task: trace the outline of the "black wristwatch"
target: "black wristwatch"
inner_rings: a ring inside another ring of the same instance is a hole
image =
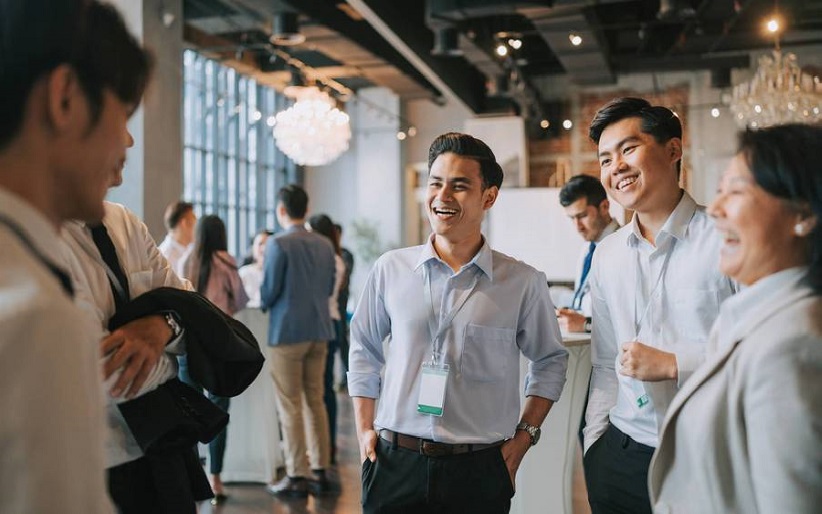
[[[540,438],[541,434],[541,428],[536,426],[531,425],[525,422],[521,422],[516,426],[516,430],[524,430],[529,434],[530,438],[530,445],[532,446],[536,445]]]
[[[583,327],[584,332],[589,333],[593,332],[592,331],[592,318],[590,317],[586,317],[585,320]]]

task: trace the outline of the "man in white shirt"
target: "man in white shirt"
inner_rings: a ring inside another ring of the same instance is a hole
[[[182,201],[175,201],[168,205],[164,214],[164,222],[168,233],[159,246],[159,251],[168,261],[172,268],[180,277],[182,274],[179,265],[183,257],[188,253],[194,240],[194,232],[197,219],[191,203]]]
[[[641,98],[619,98],[600,108],[590,126],[590,138],[597,144],[603,187],[620,205],[635,212],[632,222],[601,242],[593,258],[589,279],[593,318],[592,349],[593,369],[584,432],[585,470],[592,513],[651,513],[647,484],[647,470],[658,439],[659,425],[675,393],[703,360],[709,332],[722,300],[734,293],[736,286],[716,269],[720,240],[706,212],[678,184],[682,147],[682,126],[676,114],[664,107],[652,106]]]
[[[569,307],[558,309],[558,320],[561,329],[566,332],[591,332],[591,301],[588,295],[589,287],[587,279],[596,245],[607,236],[615,232],[621,226],[611,216],[609,211],[610,205],[604,188],[597,178],[587,175],[578,175],[571,178],[562,188],[559,195],[560,203],[580,234],[587,243],[582,249],[578,264],[573,298]]]
[[[149,57],[127,31],[116,9],[95,1],[45,0],[0,0],[0,167],[0,397],[0,510],[9,514],[107,514],[113,512],[105,490],[104,424],[101,380],[98,367],[98,344],[92,327],[72,301],[73,286],[62,266],[58,232],[61,222],[74,218],[97,222],[103,217],[103,201],[112,173],[124,163],[126,147],[126,122],[138,105],[149,76]]]

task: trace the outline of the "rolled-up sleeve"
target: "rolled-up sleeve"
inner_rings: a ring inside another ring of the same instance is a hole
[[[390,333],[390,319],[386,311],[382,292],[385,285],[379,261],[369,276],[351,322],[350,329],[349,371],[347,374],[349,395],[355,397],[379,398],[381,382],[380,375],[385,363],[385,358],[383,350],[383,341]]]
[[[542,397],[558,402],[565,383],[568,360],[568,354],[562,343],[562,337],[556,318],[554,306],[551,300],[545,275],[538,271],[525,298],[526,303],[521,310],[517,334],[517,343],[523,355],[530,360],[529,369],[525,379],[525,395]]]

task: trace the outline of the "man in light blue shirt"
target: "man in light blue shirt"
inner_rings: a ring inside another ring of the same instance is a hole
[[[484,214],[495,202],[504,175],[491,150],[482,142],[466,134],[449,133],[436,138],[430,149],[426,207],[433,234],[425,245],[388,252],[378,260],[370,275],[352,321],[348,385],[353,400],[363,468],[363,508],[365,513],[445,511],[449,512],[508,513],[515,475],[525,451],[539,440],[539,427],[563,389],[567,361],[544,274],[515,259],[491,250],[480,231]],[[526,402],[521,415],[519,363],[521,354],[531,361],[525,381]]]
[[[334,330],[328,306],[333,290],[335,274],[334,250],[330,241],[318,234],[307,231],[304,225],[308,206],[308,196],[300,186],[290,185],[279,190],[277,212],[278,220],[285,230],[268,239],[264,259],[264,275],[261,290],[261,309],[270,312],[268,341],[271,372],[277,395],[277,408],[283,431],[287,476],[278,483],[268,487],[271,494],[304,498],[309,492],[324,493],[330,490],[324,471],[330,464],[330,441],[328,420],[323,399],[323,381],[328,341],[334,338]],[[308,426],[303,423],[303,407],[308,409]]]

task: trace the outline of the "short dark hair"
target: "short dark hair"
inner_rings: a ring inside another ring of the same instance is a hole
[[[501,187],[504,175],[501,167],[497,162],[492,150],[482,141],[467,134],[451,132],[440,135],[434,140],[429,149],[428,160],[429,174],[432,165],[439,155],[450,152],[463,157],[475,160],[479,163],[483,182],[483,188],[494,186]]]
[[[188,212],[193,211],[193,204],[185,201],[177,201],[168,205],[164,214],[164,223],[167,230],[171,230],[177,227],[177,226],[183,218]]]
[[[293,219],[303,219],[306,215],[308,203],[308,196],[303,188],[295,184],[291,184],[281,188],[278,193],[278,200],[284,205],[287,215]]]
[[[607,198],[606,192],[600,181],[592,176],[583,174],[572,177],[561,189],[559,193],[559,199],[560,203],[563,207],[567,207],[581,198],[586,198],[587,204],[597,207]]]
[[[653,106],[646,99],[631,97],[621,97],[613,100],[598,110],[590,124],[589,137],[595,144],[599,144],[602,133],[608,126],[627,118],[639,118],[641,122],[641,131],[654,137],[657,143],[663,144],[674,138],[682,139],[682,125],[680,119],[671,109],[661,106]],[[675,166],[678,174],[681,167],[681,158]]]
[[[770,194],[798,206],[809,209],[817,221],[808,237],[810,278],[811,284],[817,294],[822,294],[822,175],[819,171],[819,164],[822,160],[822,126],[798,124],[788,124],[753,130],[749,129],[739,134],[738,150],[745,160],[757,184]]]
[[[120,14],[113,6],[94,0],[0,0],[0,110],[0,150],[8,145],[17,135],[23,123],[25,111],[32,88],[37,81],[60,65],[67,64],[73,68],[90,105],[92,124],[97,124],[102,109],[104,89],[109,89],[123,102],[137,107],[150,77],[152,59],[129,32]]]

